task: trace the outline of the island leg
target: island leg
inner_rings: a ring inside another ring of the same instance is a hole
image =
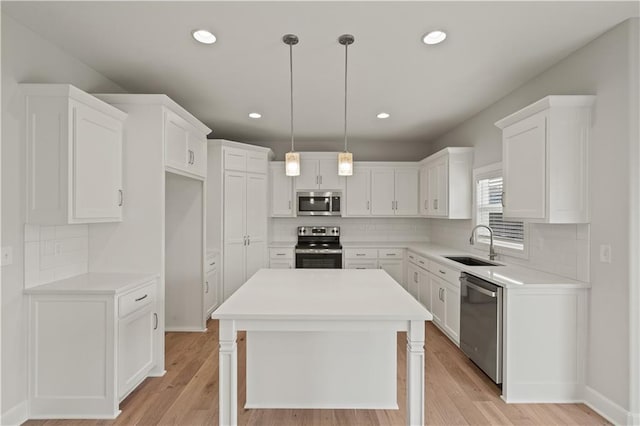
[[[237,334],[234,320],[219,320],[219,424],[222,426],[233,426],[237,425]]]
[[[424,321],[410,321],[407,336],[407,375],[406,379],[407,387],[407,425],[414,426],[418,425],[421,426],[425,424],[425,354],[424,350],[425,338],[425,326]]]

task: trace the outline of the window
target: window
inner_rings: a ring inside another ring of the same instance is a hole
[[[502,209],[503,182],[501,164],[496,164],[474,171],[475,191],[475,225],[482,224],[492,228],[494,235],[494,245],[497,251],[505,254],[520,255],[525,254],[525,238],[526,230],[524,222],[511,220],[503,218]],[[488,230],[481,228],[476,231],[477,241],[488,245],[490,240]]]

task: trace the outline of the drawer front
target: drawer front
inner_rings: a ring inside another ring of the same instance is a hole
[[[269,265],[270,269],[294,269],[294,263],[293,259],[274,259],[272,258]]]
[[[408,261],[426,270],[430,269],[429,268],[429,263],[428,259],[413,252],[409,252],[408,251],[407,256]]]
[[[345,261],[345,269],[378,269],[377,260],[361,260],[349,259]]]
[[[459,280],[460,275],[460,271],[440,264],[434,261],[430,262],[429,270],[430,272],[453,285],[458,289],[460,285]]]
[[[403,255],[403,249],[378,249],[378,258],[383,259],[402,259]]]
[[[211,256],[207,257],[206,264],[206,268],[207,272],[214,270],[219,267],[219,256],[217,255],[213,255],[215,256]]]
[[[137,310],[154,302],[156,282],[154,281],[140,288],[120,296],[118,299],[118,312],[120,318],[124,317]]]
[[[345,249],[344,251],[345,255],[345,259],[376,259],[378,254],[378,249]]]
[[[269,252],[270,254],[269,258],[273,260],[288,259],[293,259],[294,257],[294,250],[290,248],[270,248]]]

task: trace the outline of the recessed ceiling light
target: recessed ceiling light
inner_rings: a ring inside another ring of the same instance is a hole
[[[381,119],[385,119],[390,117],[390,114],[389,114],[385,112],[382,112],[377,114],[377,118]]]
[[[257,119],[262,117],[263,116],[259,113],[255,112],[251,112],[250,114],[249,112],[249,117],[253,119]]]
[[[211,44],[215,43],[216,39],[215,35],[210,32],[210,31],[202,29],[198,29],[200,30],[194,30],[192,33],[193,38],[199,42],[205,44]]]
[[[422,40],[425,44],[430,45],[434,45],[440,43],[446,39],[447,35],[444,31],[439,30],[435,30],[430,32],[424,36]]]

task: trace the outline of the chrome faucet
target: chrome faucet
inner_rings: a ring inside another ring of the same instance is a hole
[[[469,240],[470,244],[473,245],[475,244],[475,233],[476,229],[481,228],[485,228],[489,231],[490,235],[490,239],[489,256],[490,260],[494,260],[496,256],[496,253],[494,249],[493,236],[493,232],[492,228],[486,225],[480,224],[481,225],[477,225],[472,229],[471,234],[471,236]]]

